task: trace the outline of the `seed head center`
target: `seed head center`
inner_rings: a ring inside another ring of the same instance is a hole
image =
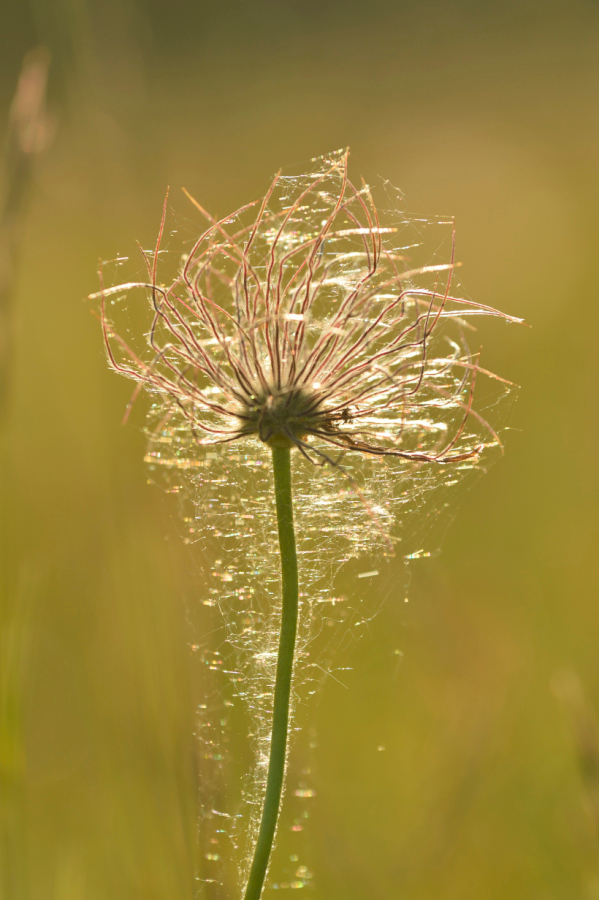
[[[257,434],[260,439],[271,446],[282,447],[291,447],[313,429],[324,417],[321,407],[321,400],[315,392],[301,388],[292,388],[285,390],[261,390],[247,399],[239,416],[242,423],[242,432],[248,434]]]

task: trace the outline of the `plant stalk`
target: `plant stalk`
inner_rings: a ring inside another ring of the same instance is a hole
[[[282,600],[281,621],[274,696],[272,732],[266,789],[259,831],[244,900],[260,900],[272,849],[280,806],[285,773],[289,718],[290,698],[298,615],[298,571],[293,516],[291,481],[291,453],[289,448],[273,446],[272,451],[277,519],[281,560],[282,586]]]

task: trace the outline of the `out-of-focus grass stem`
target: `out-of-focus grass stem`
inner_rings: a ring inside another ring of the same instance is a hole
[[[26,54],[10,111],[5,161],[4,185],[0,216],[0,414],[4,414],[9,398],[12,360],[13,300],[22,216],[31,185],[35,159],[47,146],[52,134],[52,128],[46,112],[46,101],[48,74],[50,59],[48,51],[43,47]]]
[[[598,852],[599,850],[599,722],[595,712],[587,696],[582,682],[578,674],[572,669],[556,672],[551,683],[552,691],[562,704],[568,718],[582,783],[584,803],[591,825]]]
[[[26,755],[24,738],[23,693],[28,664],[31,615],[30,604],[24,601],[22,570],[16,549],[13,522],[12,480],[8,437],[6,425],[10,404],[13,360],[14,296],[22,219],[32,180],[35,159],[48,145],[52,131],[46,111],[47,82],[50,58],[47,50],[41,48],[26,54],[10,110],[8,134],[5,157],[3,192],[0,203],[0,503],[3,527],[0,536],[0,832],[0,896],[16,900],[27,895],[25,886],[26,870],[24,807]]]

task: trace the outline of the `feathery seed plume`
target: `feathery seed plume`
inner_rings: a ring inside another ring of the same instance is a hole
[[[343,457],[349,453],[399,459],[418,464],[476,463],[485,448],[500,443],[494,429],[476,412],[473,402],[476,375],[482,371],[462,336],[466,317],[485,314],[519,322],[495,309],[452,295],[453,256],[444,264],[412,268],[405,249],[397,246],[397,228],[382,225],[368,186],[355,187],[347,175],[348,154],[345,150],[323,158],[311,177],[275,177],[263,198],[218,221],[189,197],[209,223],[184,259],[176,278],[168,287],[158,283],[158,266],[165,229],[166,202],[155,251],[144,253],[148,279],[102,291],[104,335],[111,367],[163,398],[166,418],[184,420],[198,448],[254,438],[270,445],[293,447],[314,464],[329,464],[344,472]],[[113,328],[106,315],[105,297],[137,287],[146,289],[154,315],[148,337],[150,354],[142,358]],[[418,287],[414,282],[423,275],[434,280],[433,286]]]

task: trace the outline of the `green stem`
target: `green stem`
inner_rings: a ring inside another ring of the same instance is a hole
[[[266,790],[260,826],[244,900],[259,900],[263,887],[273,844],[280,805],[285,772],[291,686],[298,615],[298,572],[294,530],[291,479],[290,448],[274,446],[272,450],[277,518],[281,559],[282,583],[282,610],[274,696],[272,732]]]

